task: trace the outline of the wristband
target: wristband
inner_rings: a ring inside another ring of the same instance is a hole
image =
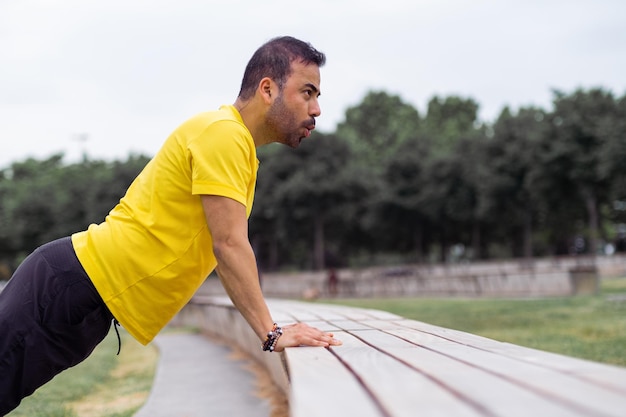
[[[283,329],[274,322],[272,329],[268,332],[265,340],[262,344],[263,351],[273,352],[278,340],[283,333]]]

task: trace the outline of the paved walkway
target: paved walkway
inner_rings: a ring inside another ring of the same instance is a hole
[[[223,416],[232,417],[262,417],[271,415],[269,402],[254,395],[255,376],[243,368],[245,362],[230,358],[231,351],[225,346],[218,344],[199,334],[177,333],[163,333],[154,340],[160,352],[159,362],[152,391],[145,405],[133,417],[193,417],[206,416],[219,417]]]

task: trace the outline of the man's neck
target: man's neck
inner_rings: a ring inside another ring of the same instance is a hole
[[[273,142],[273,137],[268,131],[265,121],[265,106],[257,100],[253,99],[249,100],[242,100],[238,97],[233,105],[241,115],[244,123],[252,135],[256,147],[262,146]]]

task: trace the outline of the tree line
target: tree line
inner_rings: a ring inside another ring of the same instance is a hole
[[[553,91],[553,108],[523,107],[514,112],[506,106],[494,122],[481,122],[478,118],[478,102],[458,96],[432,97],[423,115],[399,96],[371,90],[358,105],[347,109],[343,120],[332,133],[315,133],[296,150],[273,144],[259,149],[260,165],[255,203],[250,223],[250,238],[263,271],[288,268],[317,269],[333,266],[358,266],[392,262],[431,262],[559,255],[578,253],[598,253],[608,246],[619,251],[626,251],[626,97],[617,97],[601,87],[570,92]],[[80,163],[64,164],[62,154],[47,159],[18,161],[0,172],[0,257],[13,264],[41,243],[85,228],[89,223],[102,221],[149,158],[133,155],[125,161],[106,162],[85,157]]]

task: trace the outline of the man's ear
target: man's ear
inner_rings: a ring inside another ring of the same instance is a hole
[[[265,77],[260,81],[259,86],[259,91],[265,102],[269,104],[273,101],[272,96],[276,96],[276,85],[269,77]]]

